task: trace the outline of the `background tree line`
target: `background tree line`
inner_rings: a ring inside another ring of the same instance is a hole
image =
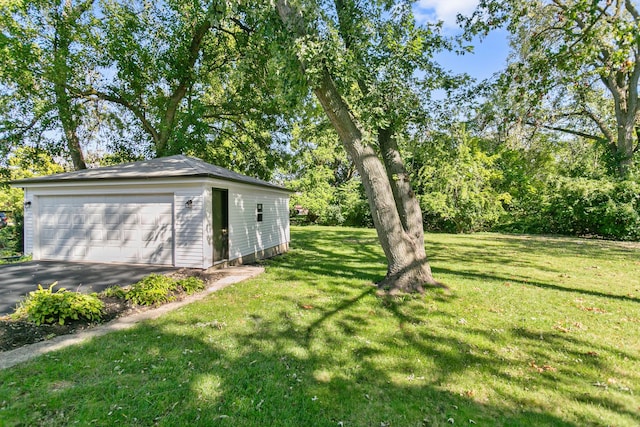
[[[556,0],[550,1],[482,0],[473,16],[460,18],[460,36],[446,36],[440,23],[417,23],[411,1],[231,1],[27,0],[0,4],[0,149],[5,180],[15,177],[22,160],[52,158],[68,170],[183,152],[249,175],[280,181],[296,191],[291,203],[308,210],[305,222],[375,226],[388,261],[391,282],[432,282],[421,239],[423,230],[462,232],[492,229],[522,232],[583,234],[622,239],[640,239],[639,165],[640,105],[638,98],[640,35],[638,10],[632,0]],[[468,52],[474,37],[482,37],[499,26],[509,30],[512,51],[506,69],[489,81],[477,82],[465,75],[453,75],[432,59],[440,51]],[[20,211],[20,204],[3,196],[1,209]]]

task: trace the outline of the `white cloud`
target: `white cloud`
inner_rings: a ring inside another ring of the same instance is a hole
[[[457,14],[470,15],[474,10],[478,4],[478,0],[419,0],[414,7],[414,13],[418,22],[433,22],[441,20],[446,27],[456,27],[456,20]]]

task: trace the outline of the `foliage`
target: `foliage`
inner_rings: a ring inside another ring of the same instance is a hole
[[[151,274],[133,285],[126,293],[125,298],[139,305],[154,305],[169,302],[175,300],[175,294],[181,290],[187,294],[191,294],[199,291],[204,290],[204,283],[201,279],[194,277],[190,277],[178,280],[173,279],[164,275],[156,274]],[[120,293],[117,290],[113,292]]]
[[[452,232],[471,232],[489,228],[496,224],[504,212],[503,205],[508,205],[511,201],[511,195],[507,192],[499,192],[499,184],[504,178],[497,164],[500,155],[489,153],[485,146],[487,142],[472,136],[463,128],[453,129],[450,134],[432,134],[429,140],[415,146],[411,163],[416,170],[415,186],[423,213],[425,226],[428,230]]]
[[[134,136],[134,146],[145,146],[145,151],[156,157],[180,153],[198,156],[204,160],[269,180],[274,169],[286,160],[283,135],[287,130],[288,117],[282,113],[291,109],[298,99],[289,95],[297,87],[292,79],[283,79],[287,74],[277,60],[277,52],[270,51],[270,37],[254,36],[265,22],[259,4],[239,2],[226,3],[197,1],[187,3],[173,2],[146,3],[135,0],[127,0],[103,4],[104,17],[98,25],[102,35],[94,47],[105,68],[117,70],[113,76],[106,76],[80,95],[90,99],[99,99],[119,115],[113,120],[116,128],[129,130]],[[127,149],[131,146],[125,131],[116,143]]]
[[[632,181],[613,181],[563,178],[551,184],[539,204],[539,209],[533,225],[538,232],[574,235],[591,235],[620,240],[640,240],[640,184]],[[529,222],[534,218],[528,218]]]
[[[0,229],[0,259],[2,258],[15,256],[19,249],[21,245],[19,241],[20,237],[17,232],[17,226],[9,225],[5,227]]]
[[[385,260],[373,230],[315,227],[293,227],[291,252],[266,262],[265,274],[219,291],[199,301],[128,330],[114,332],[0,371],[1,420],[8,425],[138,425],[329,426],[584,426],[638,426],[638,420],[638,284],[637,244],[586,239],[477,233],[472,235],[427,234],[426,243],[432,250],[433,267],[450,292],[432,291],[421,297],[384,298],[376,295],[370,283],[385,276]]]
[[[57,282],[53,282],[47,290],[40,285],[36,291],[31,291],[28,295],[21,303],[15,313],[16,317],[25,315],[29,320],[34,322],[38,325],[56,323],[63,325],[68,319],[75,320],[82,318],[92,321],[97,321],[101,319],[102,313],[104,305],[95,294],[87,295],[76,292],[69,292],[64,288],[60,288],[54,292],[53,289]]]
[[[188,295],[201,291],[205,289],[204,282],[199,278],[191,276],[191,277],[186,278],[175,281],[175,288],[180,288]]]
[[[505,112],[500,114],[504,127],[516,132],[523,129],[552,131],[590,139],[601,143],[609,153],[608,159],[614,176],[628,177],[632,170],[634,155],[640,145],[638,138],[640,126],[640,104],[638,100],[638,82],[640,78],[640,15],[633,0],[608,1],[576,0],[541,1],[507,0],[482,0],[473,18],[467,21],[467,29],[481,33],[496,25],[505,24],[511,33],[512,54],[506,71],[501,77],[497,97],[504,101]]]
[[[5,264],[20,263],[25,262],[32,261],[32,255],[15,256],[15,255],[7,259],[0,259],[0,265]]]
[[[5,108],[0,109],[0,132],[3,142],[2,150],[4,154],[19,146],[28,145],[42,147],[54,154],[61,154],[70,159],[75,168],[85,168],[81,146],[91,138],[97,138],[101,122],[95,118],[91,103],[79,102],[70,92],[71,87],[82,87],[95,77],[96,55],[88,50],[86,41],[92,38],[92,1],[58,3],[38,0],[29,0],[18,2],[0,2],[0,26],[3,30],[0,40],[0,49],[5,59],[0,66],[0,96]]]
[[[9,186],[9,181],[14,180],[63,172],[63,168],[52,160],[51,156],[45,150],[29,147],[17,147],[7,158],[0,160],[0,167],[5,173],[6,179],[0,180],[0,211],[6,212],[12,224],[0,230],[0,251],[7,256],[12,256],[23,252],[23,226],[24,194],[22,189]]]
[[[126,299],[127,292],[125,289],[120,286],[115,285],[109,287],[101,292],[100,295],[107,297],[122,299]]]
[[[126,299],[131,301],[136,304],[141,305],[152,305],[165,303],[171,301],[175,298],[172,293],[175,288],[175,281],[167,276],[156,274],[152,274],[132,285],[126,294]]]
[[[294,151],[289,168],[292,172],[287,186],[296,192],[290,197],[290,210],[294,212],[295,207],[299,206],[308,211],[305,217],[307,223],[326,225],[339,225],[370,226],[372,221],[362,185],[355,172],[355,168],[347,158],[346,154],[326,118],[322,116],[318,106],[311,102],[306,107],[304,114],[293,126],[291,147]]]

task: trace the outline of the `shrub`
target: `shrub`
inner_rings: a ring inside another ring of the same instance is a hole
[[[68,292],[65,288],[61,288],[54,292],[52,288],[58,284],[55,281],[48,289],[44,289],[41,285],[38,285],[38,289],[29,293],[16,311],[17,316],[26,315],[29,320],[34,322],[38,325],[45,323],[49,324],[56,323],[63,325],[67,319],[77,320],[83,318],[92,321],[96,321],[101,319],[104,306],[102,302],[95,294],[91,295],[87,295],[76,292]]]
[[[112,286],[101,292],[102,296],[106,297],[124,299],[126,298],[127,291],[121,287],[119,286]]]
[[[140,305],[152,305],[164,303],[174,300],[173,291],[176,291],[176,282],[168,277],[158,274],[151,274],[133,285],[130,290],[126,293],[126,299],[130,300],[134,303]]]
[[[582,178],[560,178],[527,202],[522,212],[514,213],[514,223],[510,225],[511,231],[573,235],[590,235],[619,240],[640,240],[640,184],[633,181],[613,181],[604,179],[594,180]]]
[[[189,294],[189,295],[205,289],[204,283],[201,279],[194,277],[189,277],[177,281],[175,284],[178,287],[182,288],[185,293]]]

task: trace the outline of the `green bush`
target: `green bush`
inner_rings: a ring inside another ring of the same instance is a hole
[[[43,289],[41,285],[38,285],[38,289],[29,293],[16,311],[17,316],[26,315],[29,320],[34,322],[38,325],[45,323],[49,324],[56,323],[63,325],[67,319],[77,320],[83,318],[92,321],[96,321],[101,319],[104,306],[102,302],[95,294],[91,295],[87,295],[76,292],[68,292],[65,288],[61,288],[54,292],[52,288],[58,284],[55,282],[47,289]]]
[[[182,288],[183,291],[189,295],[203,290],[205,289],[204,283],[201,279],[194,277],[189,277],[177,281],[175,284],[178,287]]]
[[[119,286],[112,286],[101,292],[101,296],[115,298],[124,299],[126,298],[127,292],[126,290]]]
[[[17,227],[12,225],[10,225],[0,229],[0,257],[9,257],[14,256],[19,253],[20,246],[19,239],[21,236],[19,235]]]
[[[138,305],[154,305],[169,302],[175,299],[173,293],[176,289],[176,282],[168,277],[158,274],[151,274],[133,285],[126,295],[127,299]]]
[[[513,231],[560,234],[581,236],[590,235],[619,240],[640,240],[640,184],[633,181],[613,181],[604,179],[594,180],[582,178],[560,178],[550,185],[535,198],[531,198],[512,226]]]

